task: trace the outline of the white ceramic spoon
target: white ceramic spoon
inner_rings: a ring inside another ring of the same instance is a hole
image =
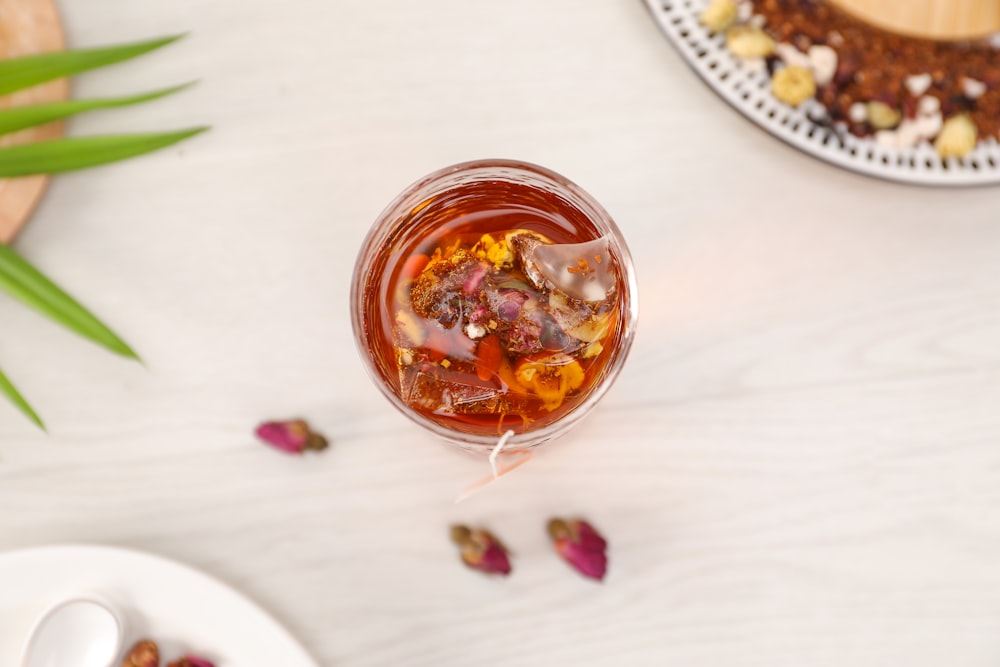
[[[35,625],[25,647],[20,667],[111,667],[121,652],[124,630],[121,617],[109,604],[91,597],[73,599],[60,603],[43,614]]]

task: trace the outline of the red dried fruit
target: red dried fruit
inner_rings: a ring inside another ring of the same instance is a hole
[[[430,259],[426,254],[416,254],[410,256],[405,262],[401,271],[401,278],[406,279],[412,279],[419,275],[427,265]]]
[[[482,380],[487,381],[496,375],[500,368],[504,356],[500,339],[494,334],[489,334],[481,339],[476,349],[476,373],[478,378]]]

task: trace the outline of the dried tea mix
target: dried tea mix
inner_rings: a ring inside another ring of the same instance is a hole
[[[592,360],[600,355],[614,316],[609,293],[598,288],[594,301],[578,300],[553,287],[532,268],[532,253],[539,244],[552,244],[551,240],[535,232],[517,229],[497,239],[487,233],[474,240],[457,238],[435,247],[430,255],[417,255],[415,265],[424,264],[407,291],[405,284],[396,310],[394,336],[403,388],[411,405],[425,409],[471,415],[513,413],[528,419],[531,414],[557,411],[584,383]],[[590,263],[610,262],[606,254],[578,260],[566,270],[586,275]]]
[[[929,141],[943,158],[967,156],[981,141],[1000,140],[1000,37],[966,41],[939,41],[912,37],[881,29],[856,18],[822,0],[711,0],[699,19],[710,31],[725,35],[728,49],[748,65],[771,75],[771,91],[777,100],[796,108],[810,99],[822,106],[824,115],[813,120],[862,137],[871,137],[881,146],[903,151]]]

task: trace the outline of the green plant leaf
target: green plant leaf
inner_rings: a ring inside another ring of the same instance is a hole
[[[0,96],[45,82],[128,60],[160,48],[180,39],[183,34],[133,43],[106,47],[73,50],[19,57],[0,62]]]
[[[50,318],[82,336],[120,355],[137,359],[135,352],[111,330],[81,305],[41,273],[11,248],[0,244],[0,288]]]
[[[158,99],[190,87],[192,83],[132,96],[89,100],[76,100],[12,108],[0,110],[0,135],[8,134],[13,132],[63,119],[81,113],[96,110],[124,107]]]
[[[115,135],[60,139],[43,142],[0,148],[0,178],[16,177],[29,175],[58,173],[97,166],[137,156],[164,148],[205,131],[207,126],[173,132],[149,134]]]
[[[0,373],[0,393],[7,397],[14,405],[42,430],[45,430],[45,425],[39,416],[4,374],[1,370]]]

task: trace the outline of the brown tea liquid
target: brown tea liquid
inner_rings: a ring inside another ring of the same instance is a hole
[[[508,430],[519,433],[547,426],[577,408],[603,379],[608,361],[623,335],[624,274],[614,254],[604,259],[613,265],[618,289],[601,302],[576,302],[550,286],[533,284],[522,261],[526,243],[579,243],[600,237],[598,229],[580,210],[556,194],[529,185],[498,180],[465,183],[430,197],[412,210],[376,258],[371,274],[375,280],[365,288],[365,332],[379,372],[407,406],[448,429],[476,435],[497,436]]]

